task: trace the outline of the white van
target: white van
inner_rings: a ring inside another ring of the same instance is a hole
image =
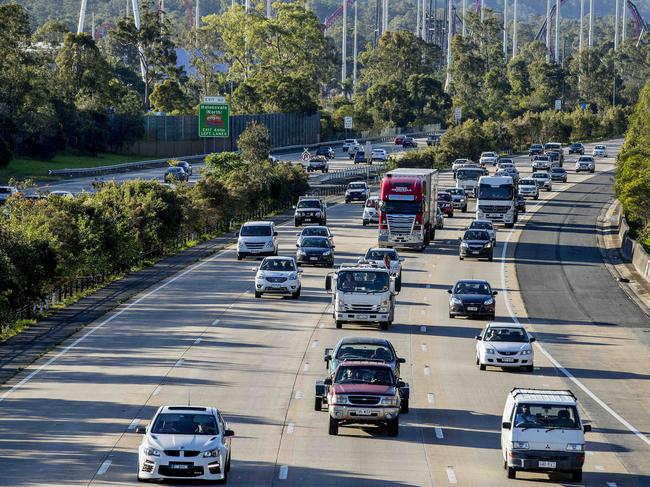
[[[265,221],[253,221],[244,224],[236,235],[238,239],[237,246],[237,260],[241,260],[249,256],[255,257],[268,256],[278,256],[278,233],[273,222]]]
[[[571,391],[514,388],[510,391],[505,406],[502,419],[501,444],[504,463],[508,478],[515,478],[517,471],[565,472],[571,474],[573,481],[581,481],[585,455],[585,433],[591,431],[591,425],[583,425],[578,412],[577,399]]]

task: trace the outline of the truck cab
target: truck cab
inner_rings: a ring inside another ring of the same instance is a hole
[[[336,328],[341,328],[344,322],[378,323],[380,329],[385,330],[394,321],[396,296],[400,291],[401,285],[386,267],[369,264],[358,264],[350,267],[341,267],[337,271],[327,275],[325,285],[326,290],[332,296],[333,314]]]
[[[479,178],[485,174],[483,169],[479,167],[464,167],[458,169],[456,172],[456,187],[464,189],[465,193],[469,196],[475,197]]]
[[[512,177],[508,176],[484,176],[479,179],[478,183],[476,213],[476,219],[486,219],[496,222],[503,222],[507,228],[512,228],[518,219],[518,214],[516,202],[517,190],[517,186]]]

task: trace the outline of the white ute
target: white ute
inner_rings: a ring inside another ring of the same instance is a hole
[[[591,425],[584,425],[579,415],[577,399],[570,390],[553,390],[513,388],[508,395],[502,416],[501,443],[503,462],[508,478],[515,479],[517,471],[563,472],[570,474],[573,481],[581,481],[585,454],[585,433],[591,431]]]
[[[231,462],[231,438],[234,434],[216,408],[193,406],[162,406],[157,411],[148,427],[138,427],[135,432],[145,434],[138,450],[138,462],[137,477],[138,481],[174,479],[190,479],[226,483]]]

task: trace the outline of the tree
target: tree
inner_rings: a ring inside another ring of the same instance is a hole
[[[261,163],[267,161],[272,145],[270,134],[268,128],[263,124],[255,122],[251,122],[238,138],[237,144],[241,152],[241,156],[242,160],[248,163]]]
[[[186,114],[195,113],[191,105],[190,101],[182,89],[178,81],[167,79],[160,83],[156,84],[150,96],[150,101],[152,106],[152,110],[158,112],[164,112],[170,114]]]

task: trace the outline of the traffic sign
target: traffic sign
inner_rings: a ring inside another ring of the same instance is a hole
[[[229,107],[224,98],[225,103],[201,103],[199,106],[199,137],[229,137]],[[224,97],[211,97],[214,98],[222,98]]]
[[[353,119],[351,116],[348,116],[344,117],[344,128],[347,129],[352,129],[353,125]]]
[[[226,98],[222,96],[204,96],[203,103],[208,103],[225,104],[226,102]]]
[[[455,110],[455,118],[456,122],[460,122],[462,118],[462,109],[461,107],[457,107]]]
[[[560,99],[556,99],[555,102],[555,110],[561,110],[562,108],[562,100]]]

